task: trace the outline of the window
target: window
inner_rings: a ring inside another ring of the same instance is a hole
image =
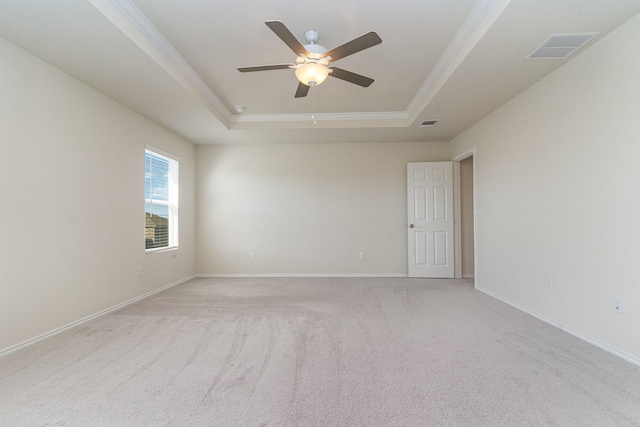
[[[145,150],[145,247],[147,251],[170,248],[178,246],[178,203],[179,159],[174,156],[152,147],[147,146]]]

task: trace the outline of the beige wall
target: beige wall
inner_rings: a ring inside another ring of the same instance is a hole
[[[2,149],[2,166],[0,170],[0,192],[3,202],[0,211],[0,326],[0,351],[193,274],[194,270],[195,176],[195,147],[4,40],[0,38],[0,145]],[[144,143],[153,145],[181,157],[180,214],[180,248],[175,259],[168,253],[145,255],[144,244]],[[143,266],[143,277],[136,277],[137,266]]]
[[[477,238],[477,286],[636,361],[640,362],[640,207],[640,119],[640,14],[455,139],[452,144],[452,156],[475,147],[476,188]],[[614,313],[612,301],[615,295],[623,298],[625,314]],[[554,282],[553,292],[545,290],[547,277]]]
[[[197,152],[198,188],[197,193],[198,203],[197,272],[203,274],[236,274],[407,275],[406,210],[406,164],[410,162],[447,160],[449,155],[447,143],[401,143],[357,144],[329,143],[325,144],[231,146],[199,146]],[[359,260],[359,252],[366,252],[366,261]],[[249,260],[249,251],[255,251],[255,260]]]
[[[461,231],[461,268],[463,277],[474,277],[474,225],[473,196],[473,157],[469,157],[460,162],[460,201],[461,211],[460,215]]]

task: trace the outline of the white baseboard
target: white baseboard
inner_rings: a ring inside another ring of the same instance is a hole
[[[462,277],[464,279],[473,279],[475,278],[474,274],[463,274]]]
[[[553,326],[578,338],[620,358],[639,367],[640,367],[640,358],[630,354],[572,328],[557,322],[553,319],[512,301],[484,288],[476,287],[477,290],[505,303],[538,319]]]
[[[264,274],[196,274],[195,277],[202,278],[277,278],[281,277],[286,278],[297,278],[295,277],[303,278],[316,278],[314,277],[323,278],[375,278],[379,277],[384,278],[404,278],[408,277],[406,273],[371,274],[354,273],[352,274],[336,274],[314,273],[268,273]]]
[[[0,357],[21,349],[67,330],[81,324],[117,310],[151,296],[165,290],[190,280],[196,276],[192,275],[188,277],[169,284],[162,287],[116,305],[91,315],[87,316],[65,325],[7,348],[0,350]]]

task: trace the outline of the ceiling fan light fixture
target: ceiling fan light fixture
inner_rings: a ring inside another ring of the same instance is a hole
[[[294,98],[302,98],[307,96],[310,87],[322,84],[330,74],[336,78],[365,88],[370,86],[375,80],[334,66],[329,67],[328,64],[379,44],[383,41],[373,30],[367,33],[328,51],[325,47],[318,44],[319,34],[317,30],[306,30],[305,35],[308,44],[303,46],[281,21],[266,21],[265,23],[296,55],[296,60],[294,64],[278,64],[243,67],[237,69],[241,72],[248,72],[287,69],[295,69],[295,74],[299,83]]]
[[[315,62],[308,62],[308,63],[301,65],[296,69],[295,74],[298,80],[302,83],[308,86],[316,86],[324,82],[328,76],[330,71],[325,65]]]

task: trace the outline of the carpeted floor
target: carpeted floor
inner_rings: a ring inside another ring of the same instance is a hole
[[[640,369],[474,290],[470,281],[442,280],[339,278],[281,278],[273,279],[195,279],[119,311],[104,316],[0,359],[0,426],[511,426],[640,426]]]

